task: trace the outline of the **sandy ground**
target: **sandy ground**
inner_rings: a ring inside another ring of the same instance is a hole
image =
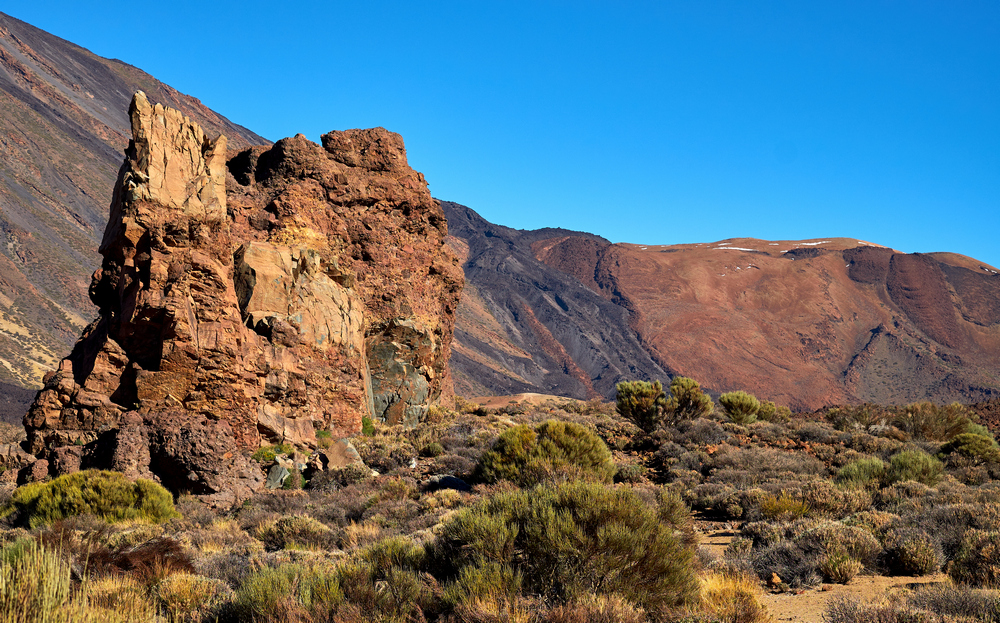
[[[856,576],[848,585],[824,584],[819,587],[798,592],[775,593],[765,592],[763,601],[775,622],[821,623],[824,610],[831,600],[845,596],[865,602],[876,600],[895,590],[908,590],[921,584],[940,582],[947,582],[947,576],[942,573],[929,576],[917,577]],[[701,546],[706,548],[713,553],[721,556],[727,546],[737,534],[732,525],[698,521],[697,525],[702,532]]]

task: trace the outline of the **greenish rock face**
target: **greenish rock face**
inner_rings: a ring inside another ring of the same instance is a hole
[[[422,330],[411,320],[395,319],[385,331],[369,341],[368,360],[371,374],[374,418],[392,424],[415,425],[425,417],[431,397],[431,387],[428,376],[432,374],[431,365],[438,346],[437,341],[432,333]]]

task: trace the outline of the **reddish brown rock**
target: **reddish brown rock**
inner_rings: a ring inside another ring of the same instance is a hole
[[[25,418],[29,448],[54,475],[87,467],[109,467],[137,477],[155,477],[174,491],[193,493],[221,506],[239,501],[261,486],[265,475],[246,457],[263,443],[285,441],[314,448],[317,429],[343,435],[359,431],[363,416],[412,424],[423,418],[429,404],[451,389],[447,363],[462,274],[456,258],[443,245],[447,225],[422,176],[408,167],[401,138],[382,129],[327,134],[321,147],[300,136],[236,154],[226,169],[225,136],[211,141],[196,124],[172,109],[150,105],[139,92],[130,109],[134,137],[120,174],[101,250],[104,260],[89,289],[101,313],[45,386]]]

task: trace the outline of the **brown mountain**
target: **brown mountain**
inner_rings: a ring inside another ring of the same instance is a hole
[[[663,246],[613,244],[592,235],[560,230],[518,231],[491,225],[466,207],[445,203],[455,246],[465,251],[466,293],[460,308],[453,359],[457,390],[474,395],[531,391],[589,397],[591,390],[608,397],[619,380],[691,376],[715,392],[743,389],[794,408],[811,410],[832,403],[986,400],[1000,395],[1000,274],[995,267],[952,253],[906,254],[853,239],[794,241],[728,240],[715,243]]]
[[[127,111],[133,92],[143,90],[154,100],[180,110],[213,136],[223,133],[229,137],[231,149],[269,142],[137,69],[120,61],[103,58],[0,12],[0,381],[27,388],[40,388],[42,375],[68,353],[83,327],[98,314],[87,295],[89,276],[100,263],[98,251],[121,158],[131,132]]]

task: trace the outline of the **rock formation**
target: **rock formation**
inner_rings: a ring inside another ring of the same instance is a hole
[[[91,280],[90,295],[101,314],[46,383],[25,419],[28,450],[40,460],[23,474],[63,473],[90,466],[117,469],[134,476],[155,477],[176,492],[190,492],[222,505],[238,501],[263,484],[263,473],[246,457],[263,443],[287,441],[303,447],[314,446],[318,429],[342,436],[360,430],[363,416],[413,425],[451,384],[447,368],[455,311],[463,280],[458,261],[443,244],[447,226],[439,204],[431,198],[422,176],[408,167],[401,137],[381,129],[327,133],[321,147],[300,136],[236,154],[227,164],[226,137],[210,140],[196,123],[174,110],[149,103],[140,91],[130,107],[133,136],[115,190],[110,217],[100,249],[104,261]]]

